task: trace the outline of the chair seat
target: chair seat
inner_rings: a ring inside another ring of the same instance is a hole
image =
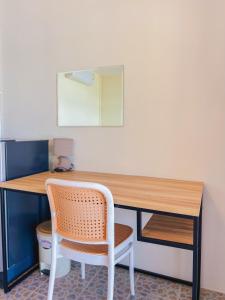
[[[108,246],[106,245],[101,245],[83,244],[75,242],[73,242],[63,239],[60,244],[63,247],[71,249],[76,251],[79,252],[98,255],[108,255]],[[119,246],[120,244],[130,237],[133,232],[132,228],[126,225],[120,224],[115,223],[115,232],[114,230],[115,238],[115,247]]]

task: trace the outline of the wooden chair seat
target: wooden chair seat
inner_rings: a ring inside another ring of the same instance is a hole
[[[84,253],[100,255],[108,255],[108,246],[106,245],[98,245],[84,244],[73,242],[63,239],[60,244],[63,247],[69,248],[76,251]],[[115,238],[115,247],[119,246],[122,242],[129,238],[132,233],[133,233],[133,229],[129,226],[115,223],[115,232],[114,230]]]

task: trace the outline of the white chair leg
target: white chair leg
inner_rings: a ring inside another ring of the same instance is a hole
[[[134,254],[133,245],[132,245],[129,256],[129,271],[130,281],[130,285],[131,295],[134,296],[135,296],[134,280]]]
[[[49,282],[48,295],[48,300],[52,300],[53,298],[54,285],[56,272],[57,255],[56,254],[56,245],[53,246],[53,242],[52,245],[52,253],[51,266]]]
[[[85,279],[85,263],[81,263],[81,278],[84,279]]]
[[[108,287],[107,300],[113,300],[114,284],[114,278],[115,268],[114,264],[110,263],[108,266]]]

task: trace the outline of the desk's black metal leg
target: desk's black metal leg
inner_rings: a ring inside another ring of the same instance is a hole
[[[141,240],[142,226],[142,214],[140,210],[137,210],[137,240],[139,241]]]
[[[200,292],[201,276],[201,251],[202,235],[202,204],[201,206],[199,220],[199,227],[198,244],[198,281],[199,285],[198,292],[198,299],[200,299]]]
[[[202,207],[200,213],[199,217],[195,217],[194,220],[194,241],[193,260],[193,279],[192,296],[192,300],[199,300],[200,298],[200,285],[201,265],[201,239],[202,219]]]
[[[193,259],[193,278],[192,295],[192,300],[198,300],[198,277],[199,279],[198,272],[198,265],[199,267],[198,260],[198,238],[199,224],[199,220],[196,216],[194,219],[194,237],[193,235],[194,241]]]
[[[9,289],[7,277],[7,254],[6,245],[7,241],[6,236],[6,230],[5,226],[6,222],[5,217],[5,209],[6,211],[5,204],[5,200],[4,189],[0,189],[0,193],[1,211],[1,220],[2,246],[2,254],[3,272],[3,288],[5,293],[9,292],[10,289]]]

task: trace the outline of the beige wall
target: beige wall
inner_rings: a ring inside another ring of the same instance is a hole
[[[203,224],[202,286],[208,288],[225,292],[225,107],[225,1],[221,0],[124,0],[104,1],[106,0],[66,1],[4,0],[5,7],[4,64],[6,135],[10,137],[29,138],[48,138],[59,136],[75,137],[76,143],[76,169],[129,173],[175,178],[204,180],[205,184]],[[57,71],[95,67],[106,65],[124,65],[125,122],[123,128],[56,128],[56,75]],[[183,251],[137,243],[136,249],[136,265],[160,272],[189,278],[191,274],[191,256]],[[117,218],[128,223],[134,222],[134,212],[117,211]]]

